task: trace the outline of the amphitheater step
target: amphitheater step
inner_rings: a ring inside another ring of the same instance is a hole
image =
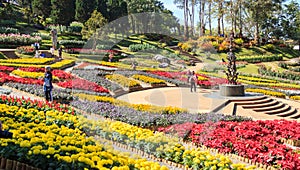
[[[274,101],[266,103],[253,105],[249,105],[241,106],[245,109],[250,109],[259,108],[263,108],[277,105],[280,103],[278,101],[274,100]]]
[[[282,103],[278,103],[277,105],[273,105],[259,108],[253,108],[254,111],[259,112],[270,111],[282,108],[286,105]]]
[[[277,116],[284,117],[288,117],[293,115],[297,113],[297,111],[294,107],[294,109],[292,109],[286,112],[279,114],[275,115]]]
[[[286,112],[292,109],[291,106],[285,105],[284,107],[277,109],[264,112],[263,113],[271,115],[278,115],[282,113]]]
[[[267,98],[258,100],[250,101],[236,101],[235,103],[238,105],[255,105],[260,104],[269,103],[273,101],[273,99]]]
[[[230,99],[231,102],[247,102],[261,100],[269,98],[266,96],[260,96],[258,97],[254,97],[242,99]]]
[[[299,119],[300,118],[300,114],[296,108],[297,113],[296,111],[297,114],[291,116],[291,118],[295,119]]]

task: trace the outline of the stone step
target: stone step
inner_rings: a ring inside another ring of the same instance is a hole
[[[234,102],[238,105],[254,105],[268,103],[273,101],[273,99],[267,98],[265,99],[250,101],[240,101]]]
[[[254,111],[259,112],[270,111],[282,108],[286,105],[282,103],[278,103],[277,105],[273,105],[259,108],[253,108]],[[273,101],[272,103],[274,103]]]
[[[242,102],[246,101],[246,102],[250,101],[254,101],[266,99],[269,97],[265,96],[260,96],[258,97],[245,98],[239,99],[230,99],[231,102]]]
[[[286,112],[292,109],[291,106],[285,105],[284,107],[277,109],[269,111],[267,111],[263,112],[263,113],[271,115],[278,115],[282,113]]]
[[[241,106],[245,109],[249,109],[260,108],[265,108],[266,107],[278,105],[280,103],[276,100],[274,100],[274,101],[266,103],[253,105],[249,105]]]
[[[297,110],[294,108],[295,109],[291,108],[292,109],[288,111],[280,114],[276,114],[276,116],[285,117],[289,117],[297,113]]]

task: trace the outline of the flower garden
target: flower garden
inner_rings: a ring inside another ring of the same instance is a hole
[[[29,59],[18,59],[14,60],[0,61],[1,83],[4,87],[20,90],[35,96],[43,97],[42,80],[45,65],[58,66],[53,69],[54,83],[54,103],[49,103],[39,100],[11,97],[2,95],[0,99],[0,119],[3,124],[3,129],[13,133],[13,139],[1,139],[0,152],[1,161],[0,168],[14,169],[26,167],[45,169],[170,169],[174,167],[181,169],[249,169],[268,168],[297,169],[300,165],[300,154],[298,141],[300,140],[299,125],[297,121],[280,120],[258,121],[243,117],[209,113],[193,114],[184,109],[170,106],[166,107],[143,104],[133,104],[113,98],[114,92],[120,89],[130,92],[130,86],[141,89],[145,88],[139,82],[151,85],[156,84],[167,86],[188,86],[186,72],[146,71],[136,71],[86,70],[74,67],[71,72],[66,72],[61,68],[70,67],[74,61],[64,60],[56,62],[50,59],[41,60]],[[276,96],[281,98],[286,97],[286,93],[254,88],[262,83],[283,87],[297,88],[298,86],[286,82],[244,75],[240,77],[240,83],[252,82],[252,88],[248,88],[247,91]],[[226,79],[214,77],[210,74],[203,72],[199,72],[197,85],[208,88],[222,83],[226,83]],[[135,158],[130,154],[120,152],[106,142],[111,141],[115,145],[140,156]],[[96,118],[88,119],[89,115]]]

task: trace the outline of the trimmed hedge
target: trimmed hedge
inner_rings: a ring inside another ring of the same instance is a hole
[[[245,61],[249,63],[253,63],[266,62],[276,61],[280,61],[284,58],[283,57],[282,55],[255,55],[253,56],[240,56],[236,58],[236,61]]]

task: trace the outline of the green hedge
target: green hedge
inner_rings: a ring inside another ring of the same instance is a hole
[[[269,70],[263,67],[259,68],[259,73],[263,75],[270,76],[278,78],[281,78],[291,80],[300,80],[300,74],[295,73],[287,71],[280,73],[281,72],[276,72],[272,70]]]
[[[82,48],[85,44],[86,42],[85,41],[75,40],[60,40],[59,43],[59,45],[62,45],[66,48]]]
[[[149,44],[133,44],[129,46],[129,50],[133,52],[142,51],[150,51],[155,50],[158,48],[154,46]]]
[[[249,63],[253,63],[266,62],[276,61],[280,61],[284,58],[283,57],[282,55],[254,55],[252,56],[241,56],[237,57],[236,61],[245,61]]]

